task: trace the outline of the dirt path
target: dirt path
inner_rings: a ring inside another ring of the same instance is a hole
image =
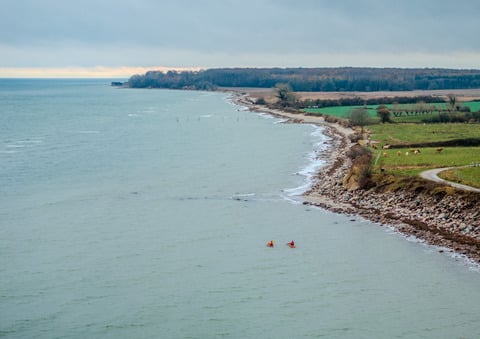
[[[425,171],[421,173],[420,172],[420,176],[425,179],[440,183],[449,185],[454,187],[457,188],[468,191],[476,192],[480,193],[480,189],[473,187],[453,182],[445,180],[439,177],[438,176],[439,173],[447,170],[457,168],[455,167],[449,167],[445,168],[439,168]]]

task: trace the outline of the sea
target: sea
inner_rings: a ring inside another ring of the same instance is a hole
[[[232,103],[229,93],[116,88],[106,79],[0,79],[0,337],[11,338],[480,338],[480,270],[466,259],[397,233],[387,226],[369,222],[357,216],[337,214],[302,204],[301,194],[311,185],[313,173],[326,164],[322,155],[330,145],[320,126],[283,123],[280,119],[249,111]],[[296,249],[285,246],[291,239],[297,243]],[[276,243],[272,249],[265,245],[271,239]]]

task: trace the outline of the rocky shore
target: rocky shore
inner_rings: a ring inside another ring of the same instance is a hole
[[[352,161],[345,155],[349,147],[348,138],[336,132],[334,138],[341,141],[335,143],[346,146],[339,152],[332,152],[331,156],[337,157],[338,166],[328,166],[320,170],[315,183],[310,190],[305,193],[305,204],[316,206],[339,213],[359,215],[371,221],[384,225],[389,225],[403,234],[413,236],[429,244],[442,247],[439,251],[447,250],[467,257],[480,264],[480,199],[472,200],[472,194],[464,194],[459,191],[454,195],[438,196],[405,190],[393,192],[379,192],[375,189],[363,190],[349,190],[344,184],[344,179],[350,168]]]
[[[431,194],[406,190],[391,192],[387,191],[382,192],[374,188],[368,190],[360,189],[353,189],[344,184],[344,180],[351,167],[351,159],[346,155],[352,145],[349,137],[354,131],[339,125],[325,122],[323,118],[280,111],[256,105],[247,95],[233,92],[233,101],[238,104],[247,107],[252,111],[266,113],[286,118],[288,122],[316,124],[325,126],[325,132],[330,138],[330,147],[320,155],[327,160],[327,165],[318,172],[314,185],[304,195],[304,204],[315,206],[338,213],[359,216],[382,225],[387,225],[407,236],[414,236],[419,240],[439,247],[439,252],[448,251],[464,256],[475,262],[480,263],[480,193],[466,193],[459,190],[453,195]]]

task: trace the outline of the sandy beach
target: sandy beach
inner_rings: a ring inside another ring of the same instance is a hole
[[[250,111],[265,113],[280,117],[285,118],[287,123],[299,123],[316,124],[325,128],[325,134],[331,138],[329,147],[322,155],[326,161],[326,166],[319,171],[313,185],[303,196],[304,204],[314,206],[338,213],[361,217],[379,224],[384,227],[391,227],[407,237],[415,237],[418,241],[437,246],[439,252],[449,252],[453,255],[467,258],[476,263],[480,263],[480,206],[478,202],[472,204],[471,196],[461,191],[454,197],[448,196],[441,198],[409,191],[379,193],[371,190],[349,190],[343,186],[343,180],[351,166],[351,161],[346,155],[352,144],[349,137],[354,131],[334,123],[328,123],[321,117],[286,112],[257,105],[249,94],[244,91],[232,91],[232,99],[236,104],[247,107]]]

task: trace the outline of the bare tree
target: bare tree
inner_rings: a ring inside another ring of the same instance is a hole
[[[447,99],[447,107],[450,112],[452,112],[456,110],[457,104],[457,97],[453,94],[448,94]]]
[[[391,115],[390,111],[386,105],[381,105],[376,108],[377,115],[380,119],[382,123],[391,122]]]
[[[351,125],[356,126],[360,126],[361,130],[362,135],[364,131],[364,126],[370,124],[371,120],[368,112],[365,106],[360,108],[357,108],[351,111],[350,116],[350,121]]]
[[[289,84],[284,83],[280,83],[275,86],[275,89],[277,93],[277,97],[279,100],[279,105],[283,107],[295,107],[298,101],[297,97],[293,91],[292,90]]]

